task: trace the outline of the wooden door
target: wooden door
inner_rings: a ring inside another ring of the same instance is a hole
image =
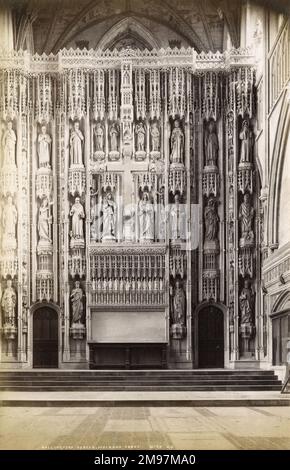
[[[206,307],[199,312],[198,323],[198,349],[199,359],[198,363],[200,368],[224,368],[224,319],[223,312],[216,307],[212,306],[213,307]]]
[[[33,318],[33,368],[58,368],[58,315],[53,309],[44,307],[35,312]]]

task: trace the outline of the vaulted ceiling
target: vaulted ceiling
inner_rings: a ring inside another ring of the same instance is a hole
[[[192,46],[198,51],[215,51],[223,49],[225,29],[229,32],[233,45],[239,47],[239,30],[241,7],[241,0],[92,0],[11,0],[14,9],[15,19],[16,47],[21,48],[27,47],[28,42],[34,45],[34,52],[43,53],[57,52],[60,48],[83,46],[95,48],[99,47],[106,48],[120,47],[133,44],[137,47],[144,48],[175,46]]]

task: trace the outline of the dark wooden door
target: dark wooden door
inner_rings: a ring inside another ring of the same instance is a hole
[[[58,368],[58,315],[53,309],[44,307],[35,312],[33,318],[33,368]]]
[[[223,312],[219,309],[215,307],[207,307],[199,312],[198,325],[198,341],[199,363],[199,368],[220,368],[224,367],[224,319]]]

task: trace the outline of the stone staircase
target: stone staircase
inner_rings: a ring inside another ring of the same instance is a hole
[[[84,370],[35,370],[25,371],[0,371],[0,391],[40,392],[45,391],[53,392],[74,391],[147,391],[195,391],[199,392],[204,391],[281,391],[282,385],[273,371],[267,370],[181,370],[133,370],[129,371],[121,370],[94,370],[90,371]]]

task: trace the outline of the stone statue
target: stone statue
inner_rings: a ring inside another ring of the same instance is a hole
[[[172,302],[172,323],[174,324],[178,324],[185,325],[185,294],[180,282],[177,278],[175,285],[175,289]]]
[[[76,280],[75,285],[75,286],[72,290],[70,297],[72,305],[72,324],[78,323],[82,323],[83,311],[83,291],[80,286],[80,282]]]
[[[180,127],[180,123],[177,119],[174,122],[174,127],[171,134],[171,155],[170,159],[171,163],[178,164],[183,164],[184,139],[184,135],[182,130]]]
[[[242,130],[239,135],[241,142],[240,164],[241,163],[249,163],[251,162],[251,158],[252,136],[252,132],[249,127],[249,123],[248,120],[244,120],[242,124]]]
[[[239,298],[240,304],[241,320],[241,324],[253,324],[253,293],[251,287],[249,279],[245,279],[244,283],[244,287],[241,292]]]
[[[154,239],[154,210],[153,205],[150,201],[149,192],[144,190],[142,198],[139,202],[139,216],[140,226],[139,224],[140,230],[140,239],[149,241]]]
[[[12,286],[12,280],[8,278],[7,282],[7,286],[3,294],[1,304],[3,310],[4,318],[4,324],[8,324],[12,326],[16,326],[16,293],[13,287]]]
[[[51,146],[52,140],[50,136],[47,132],[46,127],[44,124],[41,128],[41,132],[38,136],[38,151],[39,163],[39,167],[50,167],[50,160]]]
[[[208,128],[205,137],[205,154],[206,166],[216,166],[217,164],[218,153],[219,147],[218,139],[216,134],[215,125],[214,121],[211,120],[208,125]]]
[[[70,139],[70,153],[71,165],[81,165],[83,164],[82,155],[82,147],[84,139],[84,137],[80,129],[79,128],[79,122],[75,121],[71,132]]]
[[[17,140],[15,131],[13,129],[12,125],[12,121],[7,122],[7,128],[4,133],[3,136],[2,142],[3,146],[3,154],[4,152],[3,159],[3,166],[8,165],[15,165],[16,146],[16,142]]]
[[[94,197],[91,197],[91,202],[90,213],[91,221],[90,219],[91,225],[91,232],[90,230],[91,235],[91,239],[96,240],[98,239],[99,231],[98,223],[99,211],[99,207],[97,203],[96,202]]]
[[[134,241],[135,235],[135,208],[133,204],[129,204],[124,207],[123,214],[123,231],[124,241]]]
[[[17,215],[17,210],[14,204],[11,196],[9,195],[7,199],[7,204],[4,206],[2,214],[2,224],[3,230],[2,247],[4,251],[8,249],[16,249],[16,233]]]
[[[139,151],[144,152],[145,136],[146,131],[142,122],[141,122],[136,125],[137,143],[137,151]]]
[[[170,227],[171,239],[174,240],[181,239],[185,239],[185,233],[186,229],[185,222],[185,214],[186,216],[184,209],[183,204],[180,203],[180,197],[179,193],[175,193],[174,198],[174,204],[172,204],[170,212]]]
[[[41,203],[38,214],[38,229],[39,241],[42,242],[52,243],[50,230],[50,226],[52,222],[52,218],[50,214],[50,207],[49,202],[47,198],[44,198]]]
[[[117,123],[112,123],[111,127],[110,128],[110,138],[111,146],[110,150],[113,152],[118,152],[118,142],[119,130],[117,125],[115,124]]]
[[[210,197],[204,211],[205,227],[205,241],[214,241],[217,239],[218,227],[219,217],[216,208],[216,202],[214,198]]]
[[[103,201],[102,205],[103,221],[103,226],[102,239],[115,239],[116,224],[117,216],[117,206],[113,198],[112,193],[109,189],[106,194]]]
[[[245,242],[251,242],[251,244],[254,240],[254,234],[252,228],[253,221],[255,213],[255,212],[250,202],[250,196],[247,192],[244,196],[244,200],[240,206],[239,211],[239,217],[241,229],[241,234],[242,240],[243,238]]]
[[[84,237],[83,224],[83,220],[85,217],[84,209],[81,203],[80,202],[80,198],[76,196],[75,201],[70,211],[70,216],[72,216],[72,238],[77,239],[83,239]]]
[[[158,126],[156,122],[153,122],[151,126],[150,131],[152,142],[152,151],[155,152],[159,152],[160,148],[160,132]]]
[[[103,152],[104,150],[104,132],[103,127],[99,121],[94,129],[95,147],[95,151],[98,152]]]

